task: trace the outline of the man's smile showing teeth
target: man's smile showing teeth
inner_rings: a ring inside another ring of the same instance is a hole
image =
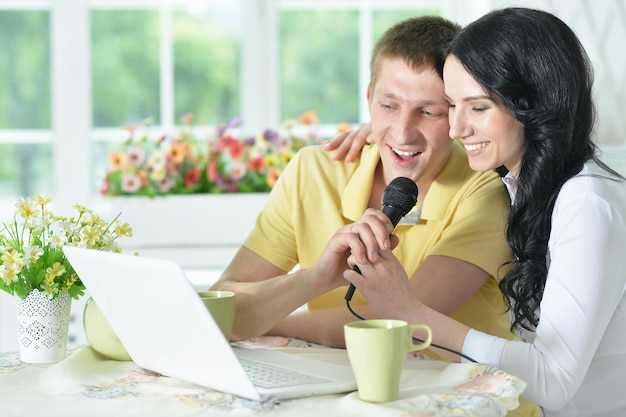
[[[394,148],[392,148],[393,152],[400,156],[405,157],[409,157],[417,155],[420,152],[411,152],[401,151]]]
[[[488,144],[488,142],[482,142],[484,143],[470,144],[465,144],[464,146],[466,150],[472,151],[476,151],[481,149],[487,146]]]

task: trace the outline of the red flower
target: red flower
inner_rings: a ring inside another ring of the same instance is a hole
[[[239,160],[243,157],[244,153],[244,146],[242,142],[237,140],[233,140],[230,144],[229,153],[230,153],[230,157],[234,160]]]
[[[219,138],[220,146],[220,150],[223,149],[230,147],[231,143],[233,142],[237,142],[237,140],[233,137],[230,135],[226,135]]]
[[[193,185],[199,181],[201,177],[201,173],[199,169],[197,168],[192,168],[192,169],[186,172],[184,176],[184,185],[188,187]]]
[[[247,162],[248,169],[253,172],[257,172],[263,169],[265,164],[264,165],[264,160],[262,156],[257,156],[259,157],[254,157],[249,159]]]

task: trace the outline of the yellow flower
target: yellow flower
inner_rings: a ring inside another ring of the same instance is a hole
[[[0,257],[1,262],[4,264],[14,268],[19,269],[24,266],[25,262],[22,253],[15,250],[7,250]]]
[[[94,246],[97,244],[98,240],[101,235],[101,231],[96,227],[89,226],[85,226],[82,230],[81,232],[83,240],[86,244],[90,246]]]
[[[50,282],[54,281],[54,278],[62,275],[66,272],[66,268],[60,263],[59,262],[55,262],[52,267],[48,267],[46,270],[46,274],[45,278]]]
[[[76,273],[72,273],[67,280],[65,284],[61,289],[62,290],[67,290],[73,286],[76,281],[77,281],[78,277]]]
[[[79,204],[75,204],[73,207],[81,214],[88,211],[88,209],[83,206]]]
[[[280,166],[284,166],[288,164],[295,155],[295,154],[292,150],[288,150],[281,153],[280,154],[281,161]]]
[[[264,156],[265,166],[271,169],[280,167],[280,162],[278,157],[274,154]]]
[[[40,286],[40,288],[44,290],[48,294],[49,298],[53,298],[53,296],[59,292],[59,284],[55,282],[53,282],[43,281]]]
[[[133,233],[133,231],[131,227],[128,223],[122,223],[118,221],[116,221],[115,226],[115,233],[118,237],[129,236],[127,237],[132,237]]]
[[[163,181],[166,177],[167,176],[167,172],[165,164],[161,164],[163,165],[154,166],[150,174],[150,178],[155,181],[159,182]]]
[[[50,203],[51,203],[52,200],[51,197],[47,196],[35,196],[33,200],[36,205],[41,206],[45,206]]]
[[[38,213],[39,213],[37,205],[33,204],[33,202],[29,199],[20,198],[20,202],[16,203],[17,210],[20,216],[25,219],[29,219],[38,217]]]

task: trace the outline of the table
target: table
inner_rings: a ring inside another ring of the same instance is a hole
[[[222,393],[179,380],[154,374],[140,368],[132,362],[106,360],[87,345],[69,348],[66,358],[58,363],[49,365],[23,364],[16,353],[0,354],[0,417],[31,416],[35,417],[58,416],[68,417],[115,416],[187,417],[202,416],[271,416],[326,417],[375,416],[379,417],[462,416],[500,417],[518,406],[518,399],[526,384],[516,377],[497,369],[477,364],[453,364],[429,359],[421,354],[408,354],[404,367],[399,401],[380,404],[367,403],[359,400],[356,392],[320,396],[277,402],[271,401],[257,402]],[[295,339],[276,337],[262,337],[243,342],[233,343],[234,348],[249,349],[270,347],[296,354],[302,354],[335,363],[350,365],[345,350],[329,348]]]

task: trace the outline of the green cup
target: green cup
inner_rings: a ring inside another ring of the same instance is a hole
[[[202,291],[197,293],[204,304],[209,311],[215,321],[226,339],[229,340],[234,320],[236,301],[235,293],[230,291]]]
[[[364,401],[377,403],[394,401],[399,398],[400,377],[407,353],[425,349],[430,346],[432,337],[431,329],[426,325],[409,325],[406,321],[381,319],[379,320],[363,320],[349,323],[344,326],[344,333],[348,357],[356,379],[359,398]],[[427,335],[423,342],[419,344],[413,343],[412,334],[418,330],[424,331]]]
[[[107,320],[102,313],[100,309],[92,298],[89,298],[86,303],[83,318],[83,324],[86,336],[89,343],[93,349],[107,359],[123,361],[128,361],[132,359]]]

